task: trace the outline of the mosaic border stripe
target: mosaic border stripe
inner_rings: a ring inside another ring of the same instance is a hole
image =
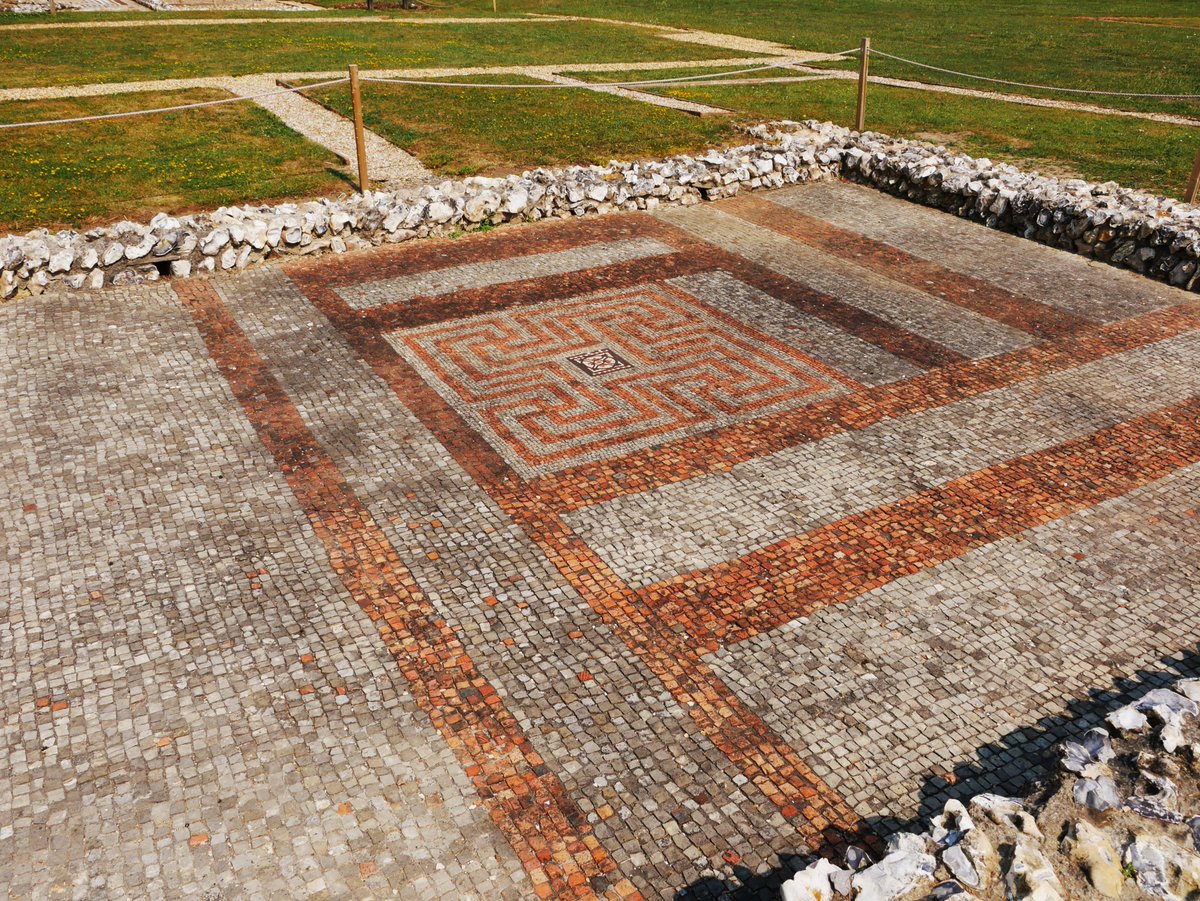
[[[932,410],[890,419],[864,429],[789,448],[741,464],[728,473],[714,473],[571,512],[563,518],[630,584],[638,589],[718,565],[811,530],[902,499],[916,492],[1092,433],[1200,394],[1200,371],[1191,361],[1200,358],[1200,330],[976,396]],[[719,513],[714,514],[712,499],[721,498]]]
[[[389,540],[305,425],[293,404],[234,320],[212,285],[193,281],[176,289],[217,365],[267,450],[271,453],[329,555],[330,564],[364,612],[376,623],[381,637],[408,682],[416,701],[461,761],[497,827],[505,834],[529,875],[537,898],[594,898],[593,881],[603,880],[605,898],[639,901],[643,896],[624,878],[558,780],[547,767],[487,679],[477,670],[461,641],[423,595]]]
[[[1120,353],[1200,328],[1200,304],[1187,303],[1114,323],[1090,327],[1070,337],[978,361],[971,361],[819,403],[804,409],[714,431],[693,438],[630,454],[617,461],[604,461],[537,478],[530,486],[562,513],[718,471],[779,450],[869,426],[886,419],[933,409],[974,395]]]
[[[647,587],[642,596],[658,617],[688,632],[692,640],[711,648],[744,640],[830,604],[846,602],[868,591],[952,559],[977,548],[1119,496],[1200,459],[1200,396],[1070,441],[996,465],[755,551],[738,559]]]
[[[1086,318],[1013,293],[988,282],[952,271],[887,244],[836,226],[765,198],[742,195],[726,200],[720,208],[751,223],[768,228],[780,234],[903,283],[919,287],[924,291],[1043,339],[1067,336],[1090,324]]]
[[[833,856],[852,844],[878,845],[870,827],[808,765],[713,673],[693,646],[660,625],[638,599],[638,594],[621,581],[524,481],[492,449],[483,444],[466,422],[402,359],[374,326],[347,309],[316,271],[297,268],[289,271],[298,286],[407,406],[435,434],[460,465],[535,542],[558,571],[671,694],[713,744],[773,803],[813,849]]]
[[[413,258],[406,267],[406,257],[383,253],[379,262],[357,257],[292,263],[287,270],[298,278],[317,271],[347,311],[352,311],[339,294],[346,285],[455,265],[491,261],[508,253],[526,254],[534,250],[568,249],[582,242],[613,242],[626,238],[649,237],[674,247],[676,253],[553,276],[547,276],[425,299],[420,304],[394,303],[356,312],[383,328],[404,328],[494,310],[505,304],[530,303],[593,292],[598,287],[631,287],[639,281],[659,281],[719,268],[761,291],[924,370],[962,361],[965,356],[854,306],[849,305],[709,243],[661,219],[642,215],[625,215],[563,223],[564,238],[538,223],[501,236],[473,236],[455,241],[434,239],[425,246],[412,246]],[[528,234],[527,244],[513,237]]]
[[[436,238],[374,248],[367,252],[320,258],[303,258],[287,263],[286,268],[291,274],[319,273],[324,284],[335,289],[391,278],[398,278],[436,269],[490,262],[510,257],[567,250],[585,243],[658,236],[635,217],[615,215],[601,218],[558,219],[542,220],[492,232],[473,232],[456,239]]]
[[[944,363],[932,362],[926,369],[967,358],[978,359],[1018,350],[1035,342],[1031,335],[937,297],[920,286],[894,280],[851,261],[846,261],[725,211],[718,205],[707,207],[670,209],[657,212],[655,216],[733,254],[749,259],[775,273],[852,310],[878,319],[892,329],[912,334],[911,345],[918,339],[927,346],[940,348]]]
[[[1179,289],[1135,273],[1001,231],[852,182],[813,182],[800,188],[786,188],[773,193],[773,202],[828,221],[832,225],[861,233],[869,239],[882,241],[958,273],[974,277],[1095,322],[1114,322],[1173,305],[1172,295],[1180,293]]]
[[[571,248],[533,253],[422,271],[341,288],[338,293],[352,309],[361,309],[397,303],[407,303],[419,298],[445,296],[467,290],[479,290],[541,277],[562,275],[609,264],[666,255],[676,252],[673,247],[649,237],[637,237],[579,245]]]

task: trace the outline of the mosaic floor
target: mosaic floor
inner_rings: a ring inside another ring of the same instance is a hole
[[[0,307],[4,391],[0,657],[0,867],[11,898],[773,899],[778,878],[809,855],[866,843],[953,795],[1019,790],[1045,766],[1047,747],[1143,686],[1197,671],[1200,600],[1200,303],[1195,296],[852,186],[818,184],[698,208],[537,225],[168,285],[24,301]]]

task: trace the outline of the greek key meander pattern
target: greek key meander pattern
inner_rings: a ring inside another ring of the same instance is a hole
[[[646,285],[636,289],[505,311],[387,335],[394,348],[522,475],[529,476],[683,437],[694,432],[790,409],[844,392],[843,380],[798,351],[703,304],[682,291],[663,285]],[[626,365],[609,365],[583,376],[576,361],[609,349]]]
[[[0,646],[5,764],[0,770],[0,867],[14,896],[46,896],[71,885],[98,897],[401,897],[415,901],[609,898],[713,901],[726,895],[776,901],[779,881],[806,855],[867,843],[952,796],[1023,790],[1058,739],[1097,722],[1120,698],[1200,669],[1200,305],[1191,296],[1036,246],[1025,266],[1014,239],[850,186],[822,185],[727,201],[691,214],[609,216],[415,244],[166,287],[32,300],[0,309],[0,385],[11,402],[0,487],[6,512],[0,584],[14,600]]]

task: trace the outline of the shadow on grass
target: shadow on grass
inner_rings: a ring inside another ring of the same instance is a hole
[[[966,800],[985,791],[1021,797],[1028,794],[1052,773],[1057,763],[1056,745],[1102,723],[1107,713],[1155,688],[1168,687],[1180,678],[1200,677],[1200,645],[1161,658],[1156,668],[1139,670],[1132,676],[1119,678],[1108,688],[1092,690],[1087,696],[1070,700],[1065,713],[1043,718],[978,748],[973,759],[961,762],[947,777],[928,775],[919,789],[920,813],[909,821],[877,816],[865,818],[875,842],[899,831],[924,832],[929,817],[951,799]],[[742,867],[733,867],[735,882],[711,876],[701,879],[676,892],[673,901],[779,901],[781,884],[821,855],[841,864],[841,850],[833,845],[780,856],[777,867],[760,875]]]
[[[327,165],[325,168],[328,174],[339,181],[344,183],[352,190],[357,191],[358,187],[357,178],[348,165],[339,166],[333,165]]]

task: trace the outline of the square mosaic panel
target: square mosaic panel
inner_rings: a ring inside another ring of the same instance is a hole
[[[836,374],[801,352],[669,286],[651,285],[528,307],[515,308],[388,333],[388,341],[453,408],[522,476],[530,478],[740,421],[808,404],[846,391]]]
[[[608,348],[601,348],[580,354],[569,356],[567,359],[585,373],[592,376],[600,376],[631,369],[632,365]]]

